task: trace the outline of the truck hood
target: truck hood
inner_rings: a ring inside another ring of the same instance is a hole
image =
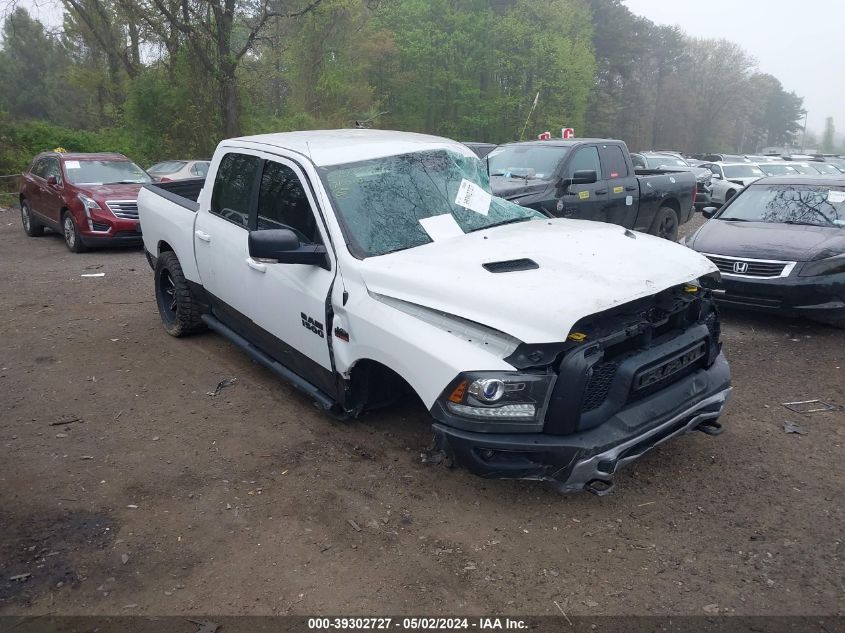
[[[362,276],[369,291],[454,315],[488,326],[528,343],[562,342],[580,318],[644,297],[715,271],[716,267],[700,254],[678,244],[604,223],[562,219],[544,219],[492,228],[390,254],[365,259],[362,263]],[[481,265],[524,258],[537,263],[537,268],[512,272],[490,272]]]

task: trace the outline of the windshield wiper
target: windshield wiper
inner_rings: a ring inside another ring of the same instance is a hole
[[[107,183],[108,184],[143,184],[147,181],[129,180],[124,180],[122,181],[118,181]]]
[[[756,220],[751,220],[743,218],[727,217],[719,217],[715,219],[730,221],[737,222],[751,222]]]
[[[784,224],[794,225],[813,226],[829,226],[829,225],[797,220],[785,220],[781,222]]]
[[[476,228],[467,232],[469,233],[488,229],[505,225],[534,219],[530,216],[522,217],[512,218],[495,223],[489,225]]]

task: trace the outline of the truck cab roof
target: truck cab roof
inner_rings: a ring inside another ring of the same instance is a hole
[[[329,130],[303,131],[267,134],[241,137],[224,141],[221,146],[242,146],[246,144],[254,145],[265,151],[273,147],[298,153],[307,158],[317,166],[325,166],[350,163],[434,149],[448,149],[462,155],[475,157],[474,153],[462,143],[434,136],[416,133],[365,129],[337,129]]]
[[[525,145],[555,146],[560,147],[572,147],[583,144],[594,143],[622,145],[623,141],[611,139],[595,138],[577,138],[575,139],[557,139],[541,140],[521,141],[503,144],[502,146]]]

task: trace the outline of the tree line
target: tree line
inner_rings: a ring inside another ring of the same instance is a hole
[[[665,148],[692,151],[752,151],[789,142],[801,130],[802,98],[785,90],[776,77],[759,72],[754,61],[739,45],[723,40],[694,39],[676,28],[659,26],[631,12],[618,0],[206,0],[61,0],[64,18],[61,28],[51,32],[19,6],[4,17],[0,54],[0,174],[22,168],[34,152],[60,145],[68,149],[121,151],[144,164],[164,158],[209,157],[219,139],[243,134],[357,125],[433,133],[468,141],[504,142],[550,130],[573,126],[579,136],[622,138],[633,149]]]

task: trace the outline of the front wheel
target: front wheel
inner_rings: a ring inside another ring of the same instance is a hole
[[[679,222],[677,213],[671,207],[661,207],[654,221],[651,233],[659,237],[672,241],[677,241],[678,235]]]
[[[200,306],[193,294],[184,275],[179,261],[175,253],[168,251],[163,253],[157,258],[155,272],[155,294],[161,318],[166,331],[174,337],[181,337],[204,330],[205,326],[201,318]]]
[[[63,215],[62,222],[62,227],[64,239],[67,247],[71,252],[78,253],[85,252],[87,249],[83,243],[77,227],[72,215],[69,211]]]
[[[24,200],[25,201],[21,201],[21,216],[22,224],[26,234],[31,237],[37,237],[43,235],[44,228],[33,216],[28,202]]]

